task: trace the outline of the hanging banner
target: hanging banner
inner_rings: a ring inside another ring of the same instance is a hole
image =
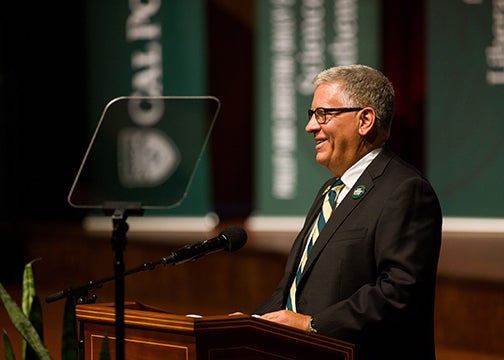
[[[197,96],[206,95],[205,10],[203,1],[170,1],[156,0],[144,1],[112,0],[108,1],[92,0],[86,2],[87,20],[86,28],[87,44],[89,119],[90,138],[108,103],[113,99],[123,96],[155,97],[160,96]],[[165,215],[206,216],[211,212],[208,156],[205,151],[197,168],[186,198],[180,205],[173,209],[154,213]],[[195,131],[209,127],[199,122],[207,119],[189,118],[182,113],[169,120],[173,122],[189,122]],[[120,168],[119,164],[103,164],[107,159],[94,159],[97,168],[105,166]],[[151,141],[150,150],[153,154],[169,147],[158,142],[160,149],[155,149],[156,143]],[[146,118],[136,120],[136,127],[144,121],[146,125],[150,120],[146,111]],[[159,192],[159,198],[170,197],[165,192]],[[184,146],[189,148],[194,145],[188,139]],[[103,178],[103,182],[113,182],[113,179]],[[131,148],[131,153],[141,150]],[[186,150],[177,149],[182,155]],[[143,143],[137,140],[139,146]]]
[[[332,175],[327,169],[316,162],[313,138],[303,130],[308,120],[307,111],[310,107],[314,88],[311,82],[317,73],[331,66],[358,63],[380,68],[380,13],[379,2],[372,0],[337,0],[333,1],[311,0],[257,0],[256,5],[257,32],[256,89],[256,166],[255,213],[251,218],[251,226],[261,227],[260,222],[275,218],[304,216],[322,182]],[[280,225],[276,218],[273,226]]]
[[[499,218],[504,216],[504,193],[501,189],[504,172],[504,118],[500,110],[504,97],[504,2],[500,0],[429,0],[427,16],[428,21],[427,98],[427,173],[439,196],[445,217]]]

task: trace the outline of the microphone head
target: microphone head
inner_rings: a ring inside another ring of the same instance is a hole
[[[247,240],[247,234],[244,229],[238,226],[229,226],[222,230],[222,232],[218,235],[225,238],[228,242],[228,243],[225,249],[227,251],[235,251],[241,249],[245,244]]]

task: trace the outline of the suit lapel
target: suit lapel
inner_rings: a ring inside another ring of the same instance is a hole
[[[300,281],[300,286],[303,281],[304,274],[308,271],[324,248],[337,230],[349,215],[365,198],[374,189],[374,179],[382,174],[391,157],[390,153],[384,148],[382,153],[377,156],[359,178],[353,187],[347,194],[343,200],[333,212],[329,220],[324,227],[311,251],[306,263],[303,275]],[[362,185],[366,189],[362,194]],[[319,209],[322,202],[320,201]]]

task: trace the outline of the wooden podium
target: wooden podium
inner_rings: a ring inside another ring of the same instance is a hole
[[[266,360],[271,359],[337,359],[354,360],[354,348],[352,344],[328,337],[310,333],[246,315],[228,316],[207,316],[199,318],[188,316],[170,314],[163,310],[133,302],[126,302],[124,315],[125,321],[125,354],[127,360],[142,359],[198,360],[235,359],[243,360],[254,359]],[[76,314],[83,342],[84,360],[98,360],[103,340],[108,335],[111,359],[115,359],[115,303],[76,305]]]

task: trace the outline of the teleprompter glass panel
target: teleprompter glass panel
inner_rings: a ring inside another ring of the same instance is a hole
[[[184,200],[208,140],[220,107],[220,102],[217,98],[209,96],[197,97],[136,97],[116,97],[106,105],[68,196],[68,201],[72,207],[101,209],[108,203],[140,203],[143,209],[169,209],[177,206]]]

